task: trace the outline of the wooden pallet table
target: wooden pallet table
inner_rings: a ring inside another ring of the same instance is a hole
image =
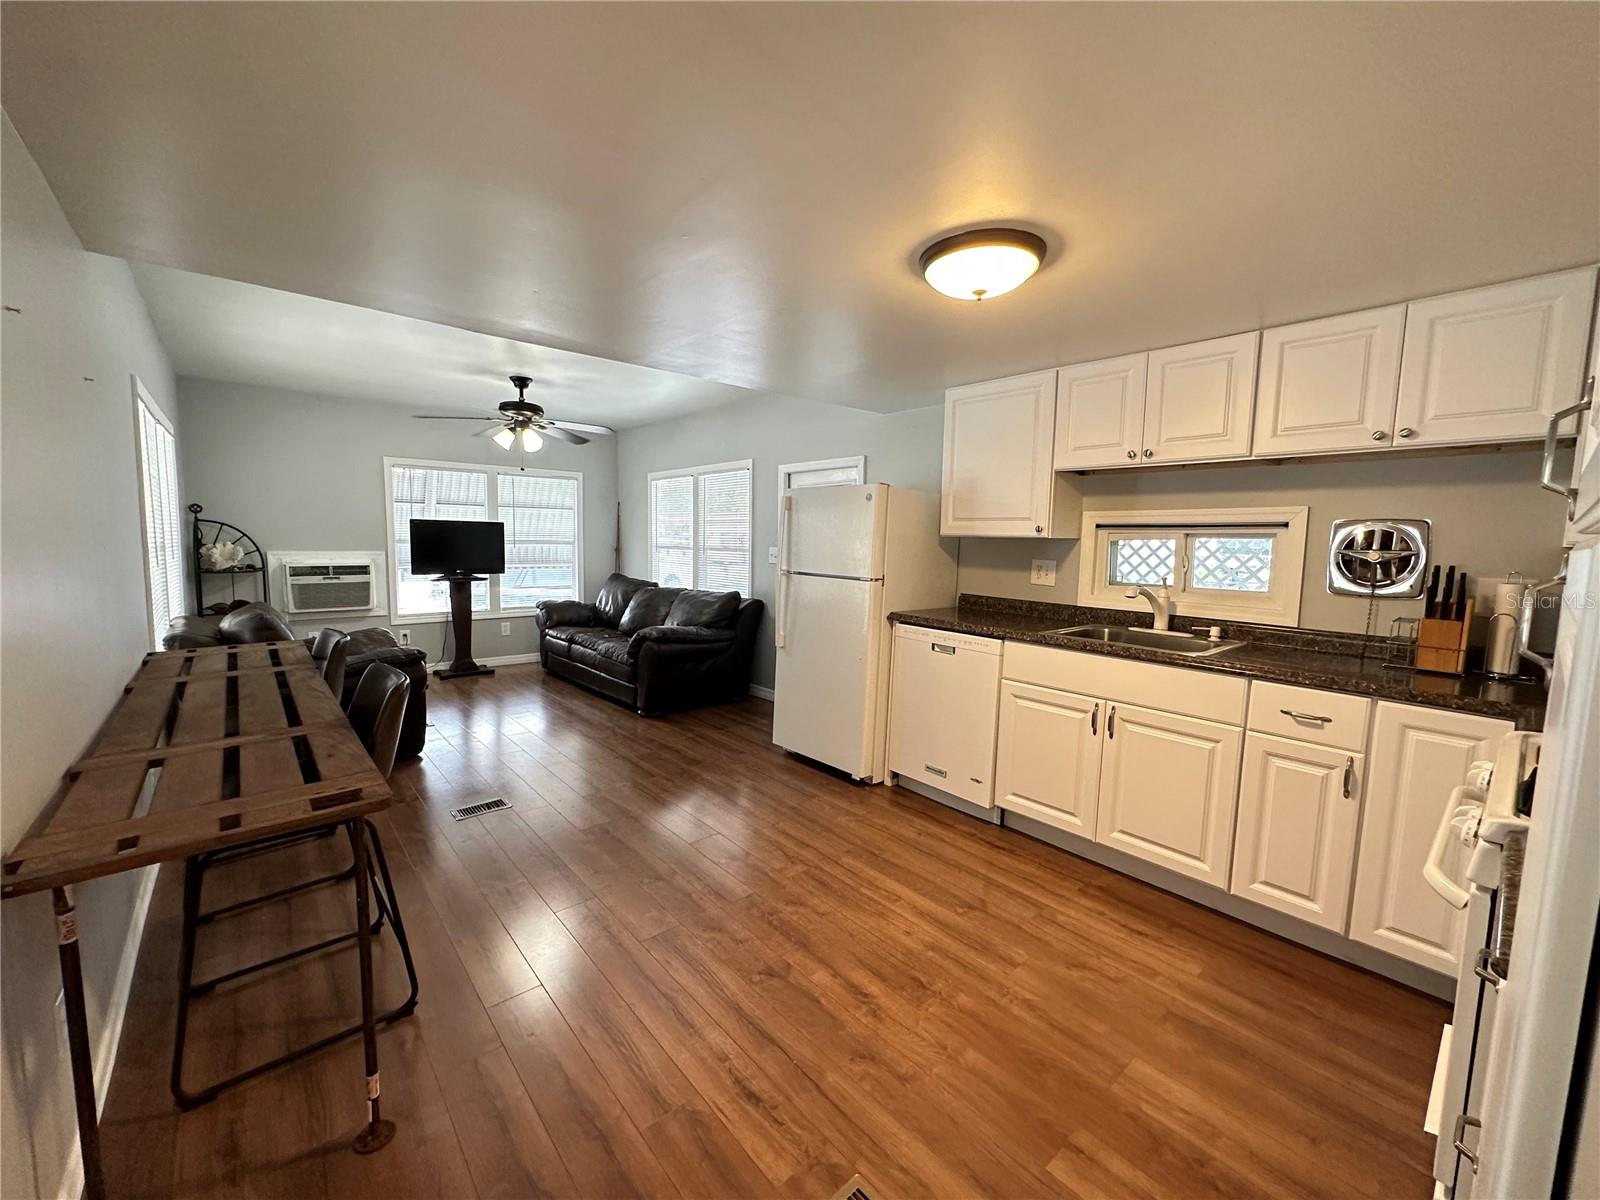
[[[0,866],[0,899],[48,890],[52,893],[87,1197],[104,1197],[76,915],[69,888],[85,881],[161,862],[189,859],[248,841],[334,825],[346,825],[359,863],[365,860],[365,816],[390,805],[391,790],[355,734],[302,642],[280,642],[151,653],[147,655],[83,757],[72,765],[51,803]],[[394,1127],[379,1116],[367,871],[356,870],[355,885],[369,1115],[356,1149],[372,1150],[388,1142]]]

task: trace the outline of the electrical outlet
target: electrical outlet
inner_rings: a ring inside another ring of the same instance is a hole
[[[410,646],[411,642],[411,632],[407,629],[401,629],[398,633],[398,641],[401,646]]]
[[[1032,559],[1031,563],[1030,582],[1035,585],[1048,586],[1055,586],[1057,566],[1055,560],[1048,560]]]
[[[768,548],[767,564],[777,564],[779,556],[779,552],[778,547],[774,546]]]
[[[500,636],[509,636],[511,633],[511,623],[508,621],[502,621],[500,624]]]

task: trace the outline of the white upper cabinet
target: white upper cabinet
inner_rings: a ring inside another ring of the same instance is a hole
[[[1058,370],[1054,458],[1055,470],[1071,470],[1132,465],[1140,459],[1143,442],[1148,354],[1141,353],[1066,367]]]
[[[1150,352],[1140,462],[1152,464],[1244,458],[1250,456],[1252,414],[1260,333],[1252,332]]]
[[[1388,446],[1393,436],[1406,308],[1401,304],[1269,329],[1262,334],[1260,373],[1255,414],[1253,453],[1257,458],[1369,450]]]
[[[1040,537],[1077,536],[1082,505],[1066,480],[1055,477],[1053,463],[1057,371],[1048,370],[1001,380],[952,388],[946,392],[940,532],[947,536]]]
[[[1590,267],[1413,302],[1407,310],[1395,435],[1398,444],[1427,445],[1509,442],[1543,437],[1551,414],[1572,403],[1579,393],[1597,272]]]

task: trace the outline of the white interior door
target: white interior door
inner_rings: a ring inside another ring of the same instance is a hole
[[[885,644],[881,584],[829,577],[790,576],[783,580],[784,597],[777,614],[781,645],[777,648],[773,740],[781,747],[832,766],[860,779],[872,773],[878,714],[879,658]]]

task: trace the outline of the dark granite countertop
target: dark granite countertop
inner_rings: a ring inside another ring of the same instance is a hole
[[[1449,709],[1512,721],[1518,729],[1541,729],[1547,697],[1538,683],[1497,681],[1478,675],[1451,677],[1383,666],[1383,640],[1350,634],[1228,622],[1222,623],[1227,638],[1246,641],[1246,645],[1200,659],[1129,645],[1094,642],[1050,633],[1059,628],[1089,624],[1150,627],[1151,614],[962,594],[956,607],[891,613],[891,621],[961,633],[1019,641],[1314,688],[1351,693],[1400,702]],[[1216,621],[1174,615],[1172,628],[1204,633]]]

